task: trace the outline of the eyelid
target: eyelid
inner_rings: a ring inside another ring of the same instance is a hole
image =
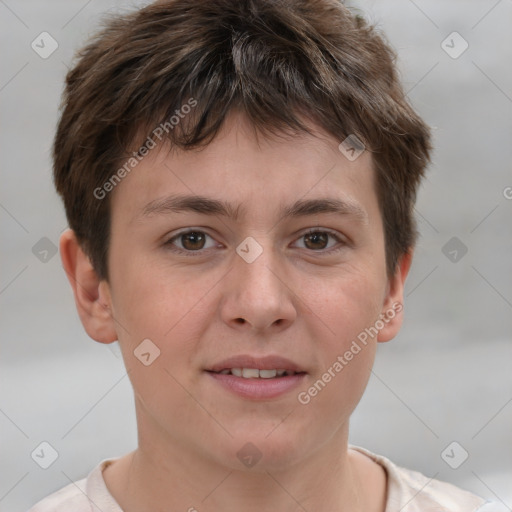
[[[311,228],[308,228],[304,231],[300,232],[299,238],[305,235],[318,232],[325,233],[329,234],[341,240],[341,236],[343,236],[337,231],[333,230],[329,228],[315,227]]]

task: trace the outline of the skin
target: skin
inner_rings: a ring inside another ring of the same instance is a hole
[[[72,285],[80,318],[89,336],[101,343],[119,342],[135,394],[139,447],[104,470],[107,488],[126,512],[148,510],[271,511],[385,511],[386,472],[367,457],[347,448],[349,419],[368,382],[378,342],[390,341],[400,329],[403,313],[398,313],[306,406],[297,401],[297,392],[307,390],[350,346],[357,335],[403,299],[403,288],[411,260],[410,252],[400,260],[395,276],[387,276],[382,218],[376,196],[371,154],[366,151],[352,163],[337,149],[340,142],[313,125],[316,137],[304,134],[280,140],[258,136],[243,115],[232,112],[216,139],[201,151],[151,151],[111,194],[112,230],[108,256],[109,282],[100,280],[69,229],[61,237],[62,262]],[[208,366],[236,354],[279,355],[291,359],[308,373],[301,387],[274,399],[259,401],[241,398],[225,390],[204,371]],[[239,204],[244,208],[236,219],[187,211],[141,215],[147,203],[173,194],[195,194]],[[355,204],[363,214],[322,213],[283,219],[279,209],[298,200],[328,197]],[[160,349],[160,355],[147,367],[132,352],[147,337]],[[249,264],[234,250],[248,236],[256,240],[264,252]],[[236,454],[249,441],[263,454],[257,465],[246,469]],[[207,234],[203,242],[180,237],[169,240],[187,227]],[[333,231],[340,238],[310,239],[303,233],[309,229]],[[195,254],[191,256],[171,251],[173,247]]]

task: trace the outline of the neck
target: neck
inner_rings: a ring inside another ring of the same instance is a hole
[[[110,491],[125,512],[136,512],[144,509],[159,512],[178,510],[190,512],[208,510],[214,512],[229,512],[243,510],[247,512],[258,512],[276,510],[287,512],[314,510],[320,512],[369,510],[368,503],[365,499],[357,464],[348,452],[347,428],[343,428],[327,443],[318,450],[296,464],[285,468],[255,467],[243,471],[219,464],[211,459],[178,442],[162,443],[159,437],[139,435],[139,447],[104,472],[105,481]]]

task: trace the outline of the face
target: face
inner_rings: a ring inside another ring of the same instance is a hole
[[[371,156],[367,151],[352,162],[338,150],[338,141],[317,129],[318,137],[303,135],[285,140],[259,139],[243,117],[232,113],[218,137],[201,151],[151,151],[113,191],[108,284],[103,281],[101,292],[109,306],[126,365],[135,392],[140,442],[162,447],[168,452],[193,454],[210,462],[241,470],[246,456],[259,455],[258,470],[288,467],[328,448],[329,442],[346,437],[349,416],[360,399],[369,378],[377,343],[392,338],[399,327],[399,308],[394,303],[401,300],[401,276],[387,279],[383,227],[376,194]]]

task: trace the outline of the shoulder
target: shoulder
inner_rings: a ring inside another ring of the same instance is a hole
[[[41,500],[28,510],[29,512],[123,512],[111,494],[110,494],[103,478],[103,470],[109,465],[117,459],[113,458],[103,460],[91,471],[87,477],[71,483]]]
[[[442,510],[446,512],[501,512],[504,510],[497,504],[488,502],[479,496],[449,483],[430,478],[418,472],[398,466],[385,457],[373,453],[361,447],[351,446],[349,447],[366,455],[384,468],[387,474],[387,496],[385,512],[422,512]]]

